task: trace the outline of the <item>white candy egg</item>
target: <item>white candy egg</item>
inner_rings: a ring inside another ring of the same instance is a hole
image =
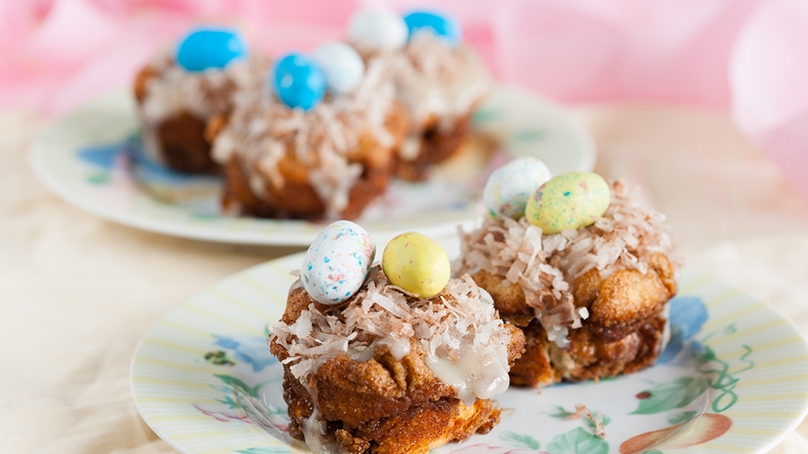
[[[549,180],[552,176],[549,170],[541,160],[533,157],[522,157],[511,161],[494,171],[489,178],[483,191],[483,203],[489,214],[494,217],[506,217],[517,218],[524,214],[528,201],[540,186]]]
[[[359,290],[364,281],[375,255],[375,245],[369,234],[360,226],[351,221],[336,221],[324,229],[313,241],[306,254],[300,276],[304,288],[313,299],[322,304],[331,305],[338,304],[348,299]]]
[[[358,85],[363,75],[365,67],[364,63],[358,53],[350,46],[341,42],[329,42],[316,49],[313,54],[313,59],[320,67],[325,75],[328,89],[337,94],[347,94],[353,91]]]
[[[382,9],[363,9],[356,12],[350,20],[348,34],[350,41],[363,49],[374,50],[394,50],[403,47],[407,42],[409,31],[404,19],[396,13]]]

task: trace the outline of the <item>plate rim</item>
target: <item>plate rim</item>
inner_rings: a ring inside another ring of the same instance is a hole
[[[236,280],[241,276],[255,272],[262,268],[269,268],[289,262],[290,264],[301,263],[305,256],[305,252],[299,252],[263,262],[230,274],[186,298],[179,304],[166,311],[151,324],[139,341],[132,355],[128,377],[131,396],[139,415],[154,433],[178,452],[193,454],[181,448],[172,441],[162,435],[160,429],[152,424],[145,415],[137,398],[135,379],[136,360],[140,354],[145,341],[157,330],[160,323],[172,314],[184,311],[184,306],[212,289],[219,288],[228,282]],[[685,267],[682,271],[696,274],[702,279],[709,281],[714,281],[730,289],[737,290],[774,315],[779,319],[785,321],[788,327],[799,336],[803,348],[808,352],[808,338],[794,321],[778,308],[740,288],[727,283],[717,278],[712,274],[695,267]],[[750,454],[758,454],[767,452],[780,443],[802,423],[808,416],[808,382],[804,391],[805,396],[799,416],[790,421],[779,434],[771,438],[756,451],[750,451]]]
[[[127,93],[125,90],[118,89],[109,91],[86,101],[69,112],[52,120],[44,130],[37,136],[29,147],[28,162],[37,180],[50,192],[69,204],[98,217],[131,228],[153,233],[194,240],[230,244],[283,246],[307,246],[317,234],[301,230],[265,232],[261,230],[238,230],[233,234],[227,230],[203,224],[180,223],[172,220],[157,219],[134,212],[129,212],[84,196],[81,192],[71,187],[69,181],[63,181],[47,169],[47,138],[68,119],[86,110]],[[497,83],[491,91],[501,90],[525,94],[531,98],[535,103],[552,112],[554,117],[563,121],[581,142],[582,157],[574,170],[593,170],[597,159],[597,147],[591,131],[584,124],[561,105],[532,91],[513,85]],[[438,237],[454,234],[457,225],[470,226],[473,221],[473,217],[431,225],[418,226],[419,231],[430,236]],[[235,217],[235,223],[242,219],[273,225],[278,222],[302,222],[301,227],[326,225],[328,221],[314,221],[278,220],[243,217]],[[390,229],[375,229],[371,234],[380,239],[386,239],[400,232]]]

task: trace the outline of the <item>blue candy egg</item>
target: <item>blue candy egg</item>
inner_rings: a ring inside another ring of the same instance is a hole
[[[422,30],[430,31],[451,45],[456,46],[460,43],[462,36],[461,27],[459,22],[447,15],[435,12],[423,11],[415,11],[404,16],[404,20],[409,30],[409,38],[411,39],[417,31]]]
[[[316,63],[306,56],[298,53],[291,53],[279,60],[275,66],[273,80],[276,92],[282,101],[291,108],[300,108],[306,111],[317,105],[325,95],[326,87],[326,80],[324,72]]]
[[[187,71],[197,72],[212,68],[217,69],[223,69],[233,60],[246,57],[248,49],[245,41],[237,31],[228,29],[198,28],[190,32],[180,43],[176,52],[176,62]]]
[[[320,66],[324,73],[326,78],[327,88],[337,94],[349,94],[357,87],[364,73],[364,65],[363,61],[359,55],[353,48],[346,44],[341,42],[331,42],[320,46],[313,54],[313,60]]]

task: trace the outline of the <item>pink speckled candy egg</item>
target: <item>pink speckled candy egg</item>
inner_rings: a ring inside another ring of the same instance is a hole
[[[343,220],[332,223],[317,236],[310,246],[306,254],[300,276],[304,288],[313,299],[322,304],[333,305],[346,301],[359,290],[365,279],[375,255],[375,245],[369,234],[360,226],[352,222]]]
[[[598,217],[602,216],[609,207],[611,194],[609,185],[601,176],[590,172],[569,172],[552,178],[539,188],[527,204],[525,216],[531,224],[541,228],[544,234],[554,234],[566,230],[573,230],[588,226],[594,223]]]
[[[519,218],[524,214],[527,202],[540,186],[551,179],[551,173],[544,163],[540,159],[533,157],[520,157],[512,160],[494,171],[488,179],[483,192],[483,204],[491,217],[504,217]]]

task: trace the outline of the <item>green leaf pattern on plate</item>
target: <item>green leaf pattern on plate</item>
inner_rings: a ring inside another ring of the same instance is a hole
[[[552,454],[607,454],[609,449],[609,444],[604,440],[591,433],[585,429],[578,427],[566,433],[556,436],[547,448]]]
[[[236,451],[236,453],[241,454],[287,454],[292,452],[288,448],[284,447],[254,447]]]
[[[710,380],[704,377],[681,377],[671,382],[661,383],[656,385],[649,390],[645,390],[638,394],[640,400],[638,408],[630,414],[653,414],[673,409],[684,407],[692,402],[711,386]]]
[[[540,449],[540,443],[534,438],[528,435],[520,434],[511,431],[507,431],[500,436],[503,441],[508,442],[517,447],[522,448],[536,450]]]

